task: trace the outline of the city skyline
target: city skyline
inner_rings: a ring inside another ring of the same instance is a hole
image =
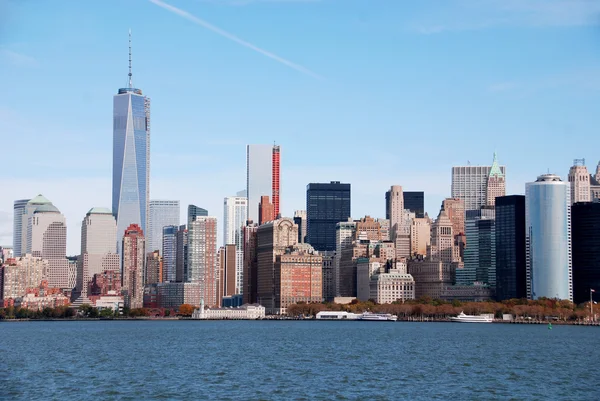
[[[531,15],[515,6],[509,12],[513,17],[511,26],[481,26],[482,39],[466,38],[482,52],[493,50],[506,59],[507,71],[472,56],[460,45],[464,31],[455,27],[427,29],[408,29],[411,21],[401,21],[406,31],[394,32],[394,39],[404,44],[411,62],[396,73],[397,45],[385,42],[386,35],[374,27],[379,20],[383,30],[392,25],[377,7],[362,30],[353,25],[354,15],[360,15],[361,2],[347,2],[351,14],[336,17],[339,25],[326,29],[318,23],[315,29],[327,39],[347,31],[352,36],[363,35],[382,44],[374,50],[372,68],[383,70],[376,79],[367,71],[334,61],[324,62],[318,57],[329,45],[319,43],[312,53],[306,50],[307,39],[299,39],[284,52],[268,37],[275,32],[291,34],[296,27],[285,27],[285,20],[299,13],[305,17],[321,12],[334,16],[335,1],[279,4],[281,20],[275,26],[259,32],[248,22],[234,29],[227,21],[235,10],[247,15],[276,12],[275,5],[254,3],[239,7],[210,4],[172,3],[270,49],[324,76],[320,81],[269,60],[147,2],[133,2],[124,7],[173,28],[166,36],[183,40],[178,46],[193,49],[188,53],[173,53],[143,24],[117,15],[107,36],[99,36],[99,21],[113,10],[97,5],[78,5],[69,11],[62,4],[30,10],[26,4],[10,3],[9,38],[0,45],[0,73],[2,85],[15,96],[0,102],[0,131],[8,148],[17,150],[24,139],[41,145],[31,149],[32,162],[11,171],[7,183],[14,195],[0,202],[0,244],[12,245],[13,201],[43,193],[64,212],[68,227],[68,254],[78,254],[81,221],[91,207],[111,207],[111,100],[116,88],[127,86],[127,31],[131,27],[135,38],[134,57],[135,83],[153,97],[151,195],[153,199],[179,199],[183,205],[197,204],[220,216],[224,196],[232,196],[245,186],[245,144],[277,142],[285,153],[281,166],[282,216],[293,217],[293,210],[304,209],[306,185],[311,182],[339,181],[352,183],[353,218],[368,215],[384,218],[382,195],[390,185],[399,184],[407,191],[425,191],[425,210],[434,217],[441,201],[450,195],[450,167],[467,164],[488,166],[494,150],[508,170],[506,194],[524,194],[525,183],[548,170],[566,179],[573,158],[586,158],[589,172],[594,173],[598,157],[580,145],[595,149],[598,140],[593,134],[598,118],[591,112],[599,83],[592,72],[599,60],[583,10],[579,16],[564,14],[565,24],[540,18],[547,14],[541,6]],[[427,153],[408,152],[399,160],[389,158],[378,149],[376,140],[386,140],[389,148],[400,143],[417,148],[415,136],[428,138]],[[417,45],[453,47],[457,56],[445,71],[435,66],[435,56],[424,56]],[[47,18],[59,13],[78,12],[94,14],[91,25],[78,21],[68,28],[46,35],[60,19]],[[514,60],[521,51],[545,61],[553,49],[564,53],[563,60],[549,65],[538,62],[526,67]],[[362,154],[367,167],[353,164],[327,151],[334,140],[339,155],[371,149],[373,154]],[[372,120],[355,99],[361,91],[367,99],[378,99],[367,111],[380,121],[374,126],[368,125]],[[463,7],[454,2],[428,18],[445,20]],[[212,179],[202,188],[191,188],[185,183],[198,174],[211,174]],[[451,81],[458,68],[466,66],[471,79],[459,81],[463,95]],[[228,54],[248,67],[242,72],[223,67]],[[533,46],[540,34],[552,38],[557,32],[565,35],[551,45]],[[75,79],[86,84],[82,93],[75,95],[62,89]],[[367,47],[352,48],[347,45],[338,50],[345,56],[364,53]],[[509,50],[504,45],[515,35],[525,35],[517,49]],[[411,17],[425,16],[427,7],[406,6]],[[37,97],[33,99],[14,85],[35,85]],[[440,93],[453,96],[452,106],[438,100],[425,105]],[[22,165],[18,152],[8,152],[7,164]],[[190,93],[176,96],[171,89],[186,82]],[[201,64],[200,83],[189,79],[191,70]],[[539,141],[539,139],[569,135],[571,141]],[[95,44],[78,52],[67,51],[68,47],[82,44]],[[270,80],[252,80],[266,68]],[[52,54],[45,49],[53,40],[66,46],[52,46]],[[179,61],[175,65],[157,61],[160,57]],[[210,110],[198,116],[187,107]],[[403,11],[403,6],[387,2],[384,6]],[[373,144],[359,142],[367,131]],[[327,103],[344,111],[345,121]],[[522,148],[512,146],[515,137],[524,142]],[[425,81],[429,89],[424,93],[416,87]],[[48,160],[48,153],[70,156]],[[404,86],[402,99],[392,92]],[[448,143],[456,138],[468,148]],[[207,60],[206,53],[213,47],[218,50]],[[575,49],[568,45],[574,40],[582,44]],[[307,101],[322,97],[313,107]],[[390,89],[379,89],[384,79]],[[286,90],[285,98],[279,91],[282,84]],[[412,75],[422,66],[432,67]],[[193,47],[194,40],[208,41]],[[558,77],[551,85],[543,80]],[[252,94],[255,102],[249,102],[246,93]],[[32,110],[37,119],[26,118]],[[435,123],[424,115],[435,115]],[[82,67],[74,72],[70,64]],[[479,108],[470,110],[475,100]],[[398,107],[406,110],[397,116]]]

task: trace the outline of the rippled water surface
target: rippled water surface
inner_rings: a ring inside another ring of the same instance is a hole
[[[174,321],[25,322],[0,324],[0,398],[15,400],[81,399],[90,400],[403,400],[484,400],[489,399],[540,400],[600,400],[600,328],[588,327],[556,326],[550,331],[543,325],[472,324],[448,323],[272,321],[246,322]]]

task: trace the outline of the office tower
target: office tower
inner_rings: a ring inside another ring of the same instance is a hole
[[[176,282],[177,281],[177,234],[179,230],[179,226],[173,225],[170,225],[163,227],[162,232],[162,274],[159,282]]]
[[[395,241],[400,227],[403,222],[402,219],[402,215],[404,212],[404,200],[402,187],[398,185],[394,185],[386,193],[386,219],[390,220],[390,236],[392,241]]]
[[[117,232],[119,238],[131,224],[137,224],[145,233],[149,206],[150,137],[150,99],[142,94],[142,90],[133,87],[131,63],[131,32],[129,38],[129,63],[128,86],[124,88],[120,88],[113,98],[113,167],[112,190],[112,210],[117,222]]]
[[[147,253],[146,267],[145,271],[144,284],[146,285],[159,283],[162,281],[161,278],[163,274],[162,271],[162,258],[158,250],[156,250],[151,252]]]
[[[13,253],[14,257],[19,257],[22,255],[22,251],[21,246],[22,246],[23,228],[23,216],[25,213],[26,207],[30,199],[23,199],[19,200],[15,200],[14,203],[13,228]]]
[[[281,313],[281,299],[276,289],[278,286],[278,278],[276,274],[278,270],[276,266],[277,256],[285,253],[286,249],[297,244],[298,236],[298,228],[290,218],[284,218],[268,222],[258,227],[257,232],[257,302],[264,306],[268,313]],[[322,261],[319,256],[318,264],[320,269]],[[320,280],[318,285],[321,286]]]
[[[573,251],[572,255],[573,263],[573,301],[577,304],[590,301],[590,288],[600,292],[600,234],[600,202],[587,203],[576,203],[572,205],[571,213],[572,223],[572,237]]]
[[[189,235],[185,225],[180,225],[176,235],[176,276],[175,281],[180,282],[186,282],[188,275],[188,237]]]
[[[269,221],[275,220],[274,212],[274,208],[273,204],[269,200],[269,196],[262,196],[259,205],[259,225],[264,224]]]
[[[442,204],[442,208],[446,213],[452,223],[453,230],[454,236],[465,232],[465,205],[464,200],[460,199],[446,198]]]
[[[299,235],[298,242],[303,244],[306,240],[307,230],[307,214],[305,210],[296,210],[294,213],[294,224],[298,225],[299,231]]]
[[[428,255],[431,260],[446,262],[452,262],[454,259],[454,254],[453,250],[454,246],[454,241],[452,227],[452,223],[444,210],[441,210],[436,221],[432,224],[431,237],[430,254]]]
[[[145,249],[145,239],[143,231],[139,225],[132,224],[128,226],[122,239],[122,280],[121,287],[124,298],[125,307],[132,308],[143,308],[144,281]]]
[[[242,196],[228,197],[224,199],[224,245],[234,244],[236,249],[236,294],[242,294],[243,282],[243,262],[244,258],[243,243],[243,235],[242,231],[247,219],[247,198]]]
[[[247,146],[247,187],[246,189],[248,201],[248,219],[257,222],[259,221],[258,215],[260,196],[270,196],[277,208],[276,212],[279,213],[281,192],[280,185],[280,146],[253,144]]]
[[[236,289],[236,248],[235,244],[228,244],[219,248],[218,258],[219,264],[219,272],[218,277],[219,279],[217,300],[220,305],[223,297],[229,297],[234,295],[237,293]]]
[[[65,217],[60,212],[50,201],[35,203],[41,198],[37,197],[30,202],[26,208],[32,205],[36,205],[33,213],[29,214],[29,210],[23,217],[29,216],[27,226],[27,244],[24,252],[36,257],[41,257],[48,261],[47,277],[49,286],[53,288],[69,289],[69,266],[66,257],[66,252],[67,230]]]
[[[463,199],[465,203],[465,210],[476,210],[487,204],[493,204],[493,199],[498,196],[504,196],[504,191],[506,172],[505,166],[498,165],[496,155],[494,155],[494,166],[462,166],[452,167],[452,180],[451,197],[456,198]],[[488,183],[492,184],[491,185],[488,192]]]
[[[353,247],[353,242],[356,230],[356,222],[352,221],[352,219],[348,219],[348,221],[336,223],[336,241],[334,265],[333,279],[334,281],[334,292],[336,297],[342,296],[343,286],[341,280],[342,274],[341,270],[342,256]]]
[[[72,299],[76,299],[76,296],[81,296],[84,300],[88,295],[89,288],[94,275],[106,271],[120,271],[120,258],[117,252],[117,242],[116,221],[110,209],[105,208],[95,207],[88,211],[82,222],[81,233],[81,253],[77,261],[77,270],[75,290]]]
[[[207,210],[194,205],[189,205],[188,207],[187,220],[187,224],[188,230],[191,225],[192,222],[196,220],[196,217],[201,216],[206,217],[208,216],[208,212]]]
[[[414,213],[416,218],[423,218],[425,214],[424,209],[424,191],[403,191],[404,204],[404,208]]]
[[[249,219],[243,229],[243,247],[244,253],[243,258],[244,262],[243,283],[241,294],[243,294],[243,304],[249,304],[256,303],[257,279],[257,234],[258,224],[255,224]]]
[[[428,217],[418,218],[413,219],[411,224],[410,239],[410,256],[413,257],[420,255],[425,256],[427,251],[427,247],[431,244],[431,223]]]
[[[274,145],[272,149],[272,192],[271,192],[274,211],[273,214],[275,219],[280,217],[280,146]]]
[[[570,203],[573,204],[577,202],[589,202],[591,196],[590,179],[591,177],[585,165],[585,159],[575,159],[572,166],[569,171],[568,178],[570,186]]]
[[[201,296],[207,306],[217,306],[217,281],[218,277],[217,266],[217,217],[197,216],[188,229],[188,267],[187,282],[200,283],[201,287]]]
[[[467,211],[467,221],[465,229],[467,246],[464,252],[464,268],[457,275],[456,279],[458,285],[472,285],[476,282],[488,285],[493,288],[495,287],[496,277],[495,223],[495,209],[486,207],[479,210]]]
[[[39,194],[24,205],[22,205],[22,201],[17,201],[14,203],[18,203],[14,218],[16,219],[19,213],[21,217],[20,240],[20,245],[16,242],[18,239],[16,233],[14,239],[16,246],[15,245],[16,250],[20,251],[20,255],[15,252],[15,256],[23,256],[27,253],[28,239],[28,226],[35,211],[38,207],[45,205],[51,205],[52,203],[46,198],[43,195]],[[18,224],[15,220],[14,225],[17,226]]]
[[[163,255],[162,243],[163,233],[163,228],[167,226],[178,226],[180,223],[180,202],[176,200],[151,200],[149,206],[149,211],[148,226],[146,238],[148,253],[158,249],[161,255]]]
[[[526,276],[525,215],[525,196],[518,195],[497,197],[495,207],[495,230],[496,252],[496,299],[499,301],[516,298],[526,298]]]
[[[335,261],[335,251],[330,251],[322,253],[322,297],[325,302],[332,302],[336,296],[335,291],[334,271]]]
[[[337,223],[347,221],[351,216],[351,185],[341,183],[338,181],[333,181],[329,183],[310,183],[307,187],[307,242],[319,251],[331,251],[335,250],[335,242],[336,236],[335,229]]]
[[[545,174],[538,177],[536,181],[526,184],[526,233],[527,255],[527,290],[529,299],[537,299],[542,297],[572,300],[571,240],[570,219],[570,203],[569,186],[556,175],[552,174]]]

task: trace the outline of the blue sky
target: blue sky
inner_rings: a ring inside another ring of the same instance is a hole
[[[112,96],[127,83],[127,29],[133,32],[133,83],[152,99],[151,199],[181,199],[182,205],[197,204],[222,220],[222,199],[245,187],[245,143],[279,143],[282,147],[282,211],[287,216],[304,207],[307,182],[345,181],[352,183],[354,216],[384,216],[384,193],[392,183],[403,185],[406,190],[425,190],[427,212],[436,216],[442,199],[450,194],[451,165],[490,164],[494,150],[507,169],[508,193],[524,193],[524,183],[549,170],[565,177],[574,158],[585,158],[591,171],[600,160],[598,127],[600,118],[600,2],[583,0],[445,0],[435,1],[361,0],[278,0],[96,1],[0,1],[0,137],[3,148],[3,195],[0,200],[0,244],[12,244],[12,200],[43,193],[68,217],[69,254],[79,253],[80,223],[89,207],[111,205]]]

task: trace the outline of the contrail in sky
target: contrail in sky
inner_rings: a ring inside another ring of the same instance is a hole
[[[191,21],[224,37],[245,47],[249,48],[265,56],[275,60],[293,69],[317,79],[323,79],[323,77],[304,67],[283,58],[279,56],[245,41],[238,37],[211,24],[183,10],[166,3],[160,0],[148,0],[152,3]]]

